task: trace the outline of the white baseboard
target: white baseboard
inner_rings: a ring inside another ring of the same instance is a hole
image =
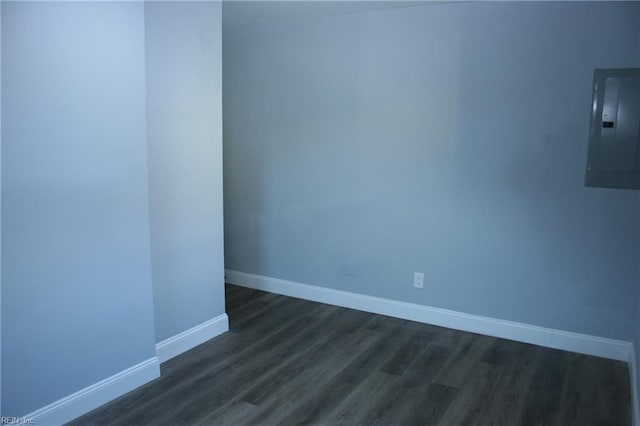
[[[225,332],[229,329],[228,317],[225,313],[169,338],[156,344],[156,353],[161,363],[166,361],[204,342]]]
[[[631,349],[631,342],[617,340],[553,329],[475,315],[444,309],[364,295],[252,274],[230,270],[226,270],[226,282],[242,286],[284,295],[358,310],[460,330],[575,352],[628,362]]]
[[[631,346],[629,358],[628,362],[629,364],[630,384],[631,388],[632,414],[632,424],[636,426],[640,426],[640,410],[638,390],[637,371],[637,365],[635,351],[635,346],[633,343]]]
[[[61,425],[74,419],[142,385],[160,377],[160,363],[165,361],[202,343],[228,330],[228,316],[223,314],[161,342],[156,345],[157,356],[143,362],[92,385],[22,417],[39,425]]]
[[[72,394],[27,415],[23,418],[32,420],[38,425],[61,425],[74,419],[126,393],[159,377],[160,373],[158,357],[154,357]]]

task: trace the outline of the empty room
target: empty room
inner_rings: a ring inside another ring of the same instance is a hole
[[[640,321],[640,1],[441,1],[4,1],[0,2],[0,186],[0,424],[81,425],[640,425],[639,403]]]

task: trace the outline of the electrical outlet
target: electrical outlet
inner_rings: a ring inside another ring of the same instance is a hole
[[[414,284],[413,282],[414,287],[419,288],[423,288],[424,284],[424,273],[419,272],[415,272],[414,275]]]

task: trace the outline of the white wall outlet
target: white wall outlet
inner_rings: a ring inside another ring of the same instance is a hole
[[[424,284],[424,273],[419,272],[415,272],[414,275],[414,284],[413,282],[414,287],[419,288],[423,288]]]

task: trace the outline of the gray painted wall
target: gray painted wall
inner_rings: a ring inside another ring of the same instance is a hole
[[[2,361],[3,415],[21,416],[155,356],[149,239],[148,192],[145,116],[144,13],[143,3],[117,3],[81,2],[66,3],[2,2]]]
[[[221,4],[212,2],[150,2],[145,5],[146,36],[147,106],[150,194],[151,251],[153,275],[156,340],[160,341],[224,313],[223,211],[222,206],[222,125]]]
[[[225,27],[224,59],[225,258],[229,269],[548,327],[626,340],[634,338],[639,274],[637,263],[640,253],[640,194],[636,191],[587,188],[583,185],[590,111],[592,72],[595,67],[640,67],[640,3],[483,2],[434,5],[319,18]],[[425,289],[412,288],[413,271],[425,272]]]
[[[1,369],[2,361],[2,348],[1,350],[2,342],[1,334],[2,310],[2,300],[1,295],[2,291],[2,287],[1,258],[2,260],[1,251],[1,242],[0,245],[0,417],[3,413],[2,408],[2,367]],[[2,23],[2,7],[0,3],[0,100],[2,99],[2,53],[1,45]],[[1,190],[2,163],[2,102],[0,101],[0,188]],[[2,239],[1,212],[2,211],[1,192],[0,189],[0,242]]]

